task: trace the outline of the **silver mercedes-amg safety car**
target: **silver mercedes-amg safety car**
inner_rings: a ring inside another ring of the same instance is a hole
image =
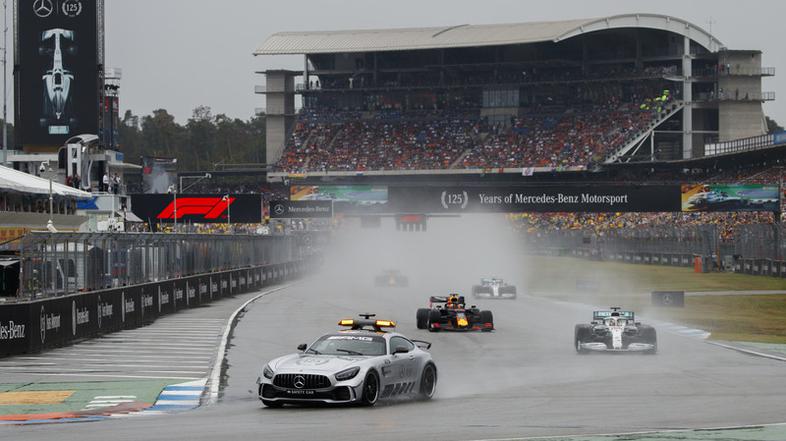
[[[409,339],[402,335],[388,330],[395,327],[395,323],[388,320],[375,320],[373,314],[363,314],[361,319],[343,319],[338,324],[346,329],[324,335],[310,345],[302,344],[298,348],[301,352],[276,358],[265,365],[257,379],[259,399],[268,407],[279,407],[285,404],[320,403],[336,404],[351,403],[373,406],[378,400],[399,397],[430,399],[436,390],[437,369],[429,351],[430,343]]]

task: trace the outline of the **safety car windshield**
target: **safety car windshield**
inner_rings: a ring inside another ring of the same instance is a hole
[[[386,348],[385,339],[377,336],[332,334],[324,336],[315,342],[307,351],[307,353],[321,355],[340,355],[371,356],[378,356],[386,354]]]

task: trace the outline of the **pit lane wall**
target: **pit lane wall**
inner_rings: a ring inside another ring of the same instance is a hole
[[[143,326],[163,316],[173,314],[185,309],[197,307],[226,297],[253,291],[299,277],[307,272],[314,262],[311,258],[292,262],[251,267],[144,284],[11,304],[0,304],[0,358],[11,355],[36,352],[112,332]]]

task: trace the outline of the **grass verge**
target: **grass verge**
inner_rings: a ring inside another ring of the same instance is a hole
[[[536,295],[583,303],[602,305],[616,305],[631,309],[649,317],[695,327],[712,333],[711,339],[723,340],[786,344],[786,295],[722,295],[686,296],[685,308],[668,308],[652,307],[650,299],[650,291],[661,290],[700,291],[743,291],[786,290],[786,279],[771,277],[724,273],[696,274],[689,268],[590,261],[572,258],[550,257],[534,257],[529,264],[528,292]]]

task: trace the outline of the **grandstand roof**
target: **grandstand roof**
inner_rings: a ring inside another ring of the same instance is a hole
[[[583,34],[609,29],[632,28],[647,28],[668,31],[688,37],[712,52],[723,47],[722,43],[700,27],[681,19],[659,14],[626,14],[606,17],[560,21],[481,25],[464,25],[441,27],[305,32],[282,32],[271,35],[254,54],[259,55],[305,54],[395,51],[423,49],[434,49],[521,44],[552,41],[557,42]]]
[[[0,190],[15,191],[25,193],[44,195],[49,193],[49,180],[38,177],[4,166],[0,166]],[[83,199],[90,198],[92,194],[54,182],[52,184],[52,194],[59,196],[64,196]]]

